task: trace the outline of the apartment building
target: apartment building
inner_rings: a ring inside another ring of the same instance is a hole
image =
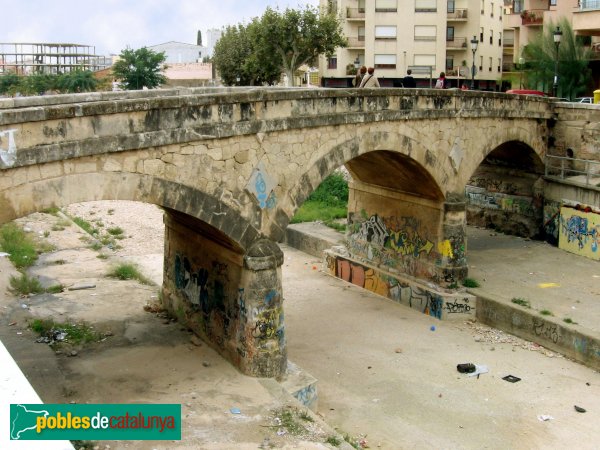
[[[334,11],[342,18],[344,32],[348,41],[348,48],[339,49],[331,58],[322,57],[320,62],[321,84],[326,87],[350,87],[355,66],[365,65],[374,67],[381,86],[398,87],[407,70],[411,69],[419,87],[430,87],[430,76],[434,81],[441,72],[445,72],[452,86],[457,87],[465,83],[470,86],[472,66],[476,66],[475,85],[478,89],[497,90],[502,74],[503,33],[504,4],[502,0],[321,0],[321,7]],[[472,40],[478,43],[473,59]]]
[[[600,59],[600,0],[510,0],[506,1],[504,26],[504,44],[503,57],[505,64],[505,70],[511,70],[519,61],[523,47],[535,38],[550,23],[556,24],[565,17],[569,21],[576,35],[591,36],[587,41],[591,48],[595,59]]]

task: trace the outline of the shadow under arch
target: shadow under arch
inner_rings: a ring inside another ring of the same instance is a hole
[[[435,201],[443,202],[445,198],[439,183],[431,172],[427,170],[427,158],[428,150],[416,140],[403,134],[387,132],[383,133],[367,133],[336,145],[313,163],[298,179],[294,187],[289,190],[287,200],[291,204],[278,206],[277,223],[284,230],[297,210],[328,175],[344,164],[354,177],[362,182]],[[415,182],[416,177],[421,178],[420,184]],[[443,172],[442,177],[446,178],[450,175]]]
[[[75,203],[100,200],[128,200],[154,204],[176,213],[181,218],[187,217],[189,226],[213,237],[222,245],[237,253],[243,254],[261,235],[260,231],[254,227],[248,219],[218,198],[194,188],[170,181],[146,175],[118,172],[99,172],[95,173],[72,174],[50,179],[27,183],[7,190],[0,195],[0,224],[52,207],[60,207]]]
[[[519,140],[512,140],[501,143],[490,151],[474,170],[465,185],[467,220],[468,224],[497,230],[507,234],[530,238],[540,238],[543,233],[543,178],[545,167],[541,156],[529,144]]]

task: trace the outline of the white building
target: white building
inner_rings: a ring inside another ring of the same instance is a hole
[[[219,40],[223,32],[223,29],[212,28],[207,30],[207,42],[206,44],[208,48],[208,53],[211,57],[212,56],[216,42]]]
[[[375,72],[382,86],[399,86],[408,69],[412,68],[418,87],[430,87],[429,67],[434,81],[441,72],[445,72],[450,83],[454,87],[470,82],[472,66],[476,67],[475,84],[478,89],[496,90],[502,76],[503,0],[320,0],[321,7],[334,9],[343,21],[343,29],[349,44],[347,48],[339,49],[332,58],[321,58],[320,65],[323,86],[336,87],[351,86],[353,68],[357,64],[375,68]],[[474,59],[471,42],[474,38],[478,42]]]
[[[203,57],[208,56],[208,51],[207,47],[173,41],[147,47],[154,52],[165,52],[167,64],[172,63],[191,63],[202,62]]]

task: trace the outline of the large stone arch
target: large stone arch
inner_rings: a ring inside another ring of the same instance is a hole
[[[125,172],[96,172],[64,175],[59,177],[29,182],[7,189],[0,194],[0,223],[4,223],[22,216],[54,206],[60,207],[75,203],[97,200],[129,200],[155,204],[194,218],[219,232],[223,236],[230,240],[230,245],[237,251],[242,253],[252,245],[259,237],[260,233],[247,218],[216,196],[182,184],[147,175]]]

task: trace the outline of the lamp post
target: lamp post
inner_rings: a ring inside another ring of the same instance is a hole
[[[475,80],[474,82],[476,70],[475,61],[475,54],[477,50],[478,46],[478,41],[476,37],[477,36],[473,36],[473,39],[470,40],[470,44],[473,55],[473,58],[471,72],[471,89],[472,91],[475,87]]]
[[[556,49],[555,67],[554,71],[553,90],[553,96],[557,98],[558,84],[558,75],[559,53],[559,48],[562,36],[562,32],[558,26],[553,33],[553,37]]]

